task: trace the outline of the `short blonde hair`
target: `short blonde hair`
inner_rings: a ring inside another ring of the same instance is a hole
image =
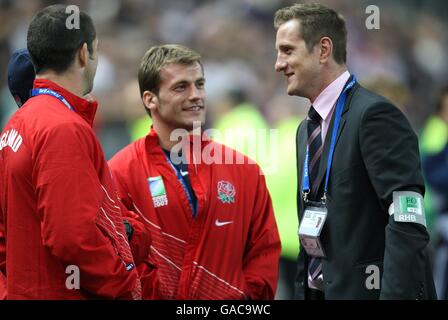
[[[138,77],[140,93],[143,98],[143,93],[147,90],[157,94],[160,87],[160,71],[165,66],[172,63],[177,64],[190,65],[196,63],[196,62],[200,64],[202,69],[201,57],[197,52],[185,46],[174,44],[166,44],[152,47],[147,51],[142,59],[139,69]]]

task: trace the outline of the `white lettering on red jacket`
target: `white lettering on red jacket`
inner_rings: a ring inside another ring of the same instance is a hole
[[[9,147],[14,151],[12,152],[17,152],[21,145],[22,145],[23,139],[21,135],[16,131],[16,130],[12,129],[3,133],[3,134],[0,139],[0,152],[3,148],[8,147]]]

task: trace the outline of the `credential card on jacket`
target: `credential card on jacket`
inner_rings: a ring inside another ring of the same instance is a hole
[[[324,224],[326,219],[327,213],[327,209],[324,207],[306,207],[302,220],[299,227],[299,237],[302,245],[305,249],[308,254],[313,256],[320,257],[324,257],[325,255],[319,238]]]

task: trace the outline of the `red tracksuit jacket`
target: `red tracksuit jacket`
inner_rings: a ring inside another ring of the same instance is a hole
[[[157,134],[153,129],[148,136],[133,143],[121,151],[110,160],[109,164],[123,203],[128,209],[139,213],[151,231],[152,240],[151,251],[146,263],[139,265],[143,290],[143,298],[155,299],[274,299],[278,275],[278,264],[281,246],[269,194],[257,164],[189,164],[188,168],[191,184],[197,198],[198,206],[196,219],[192,217],[192,210],[182,186],[159,144]],[[202,148],[214,148],[219,153],[229,149],[212,141],[202,141]]]
[[[49,80],[37,79],[34,84],[35,88],[48,88],[62,95],[75,110],[71,111],[57,98],[47,95],[40,95],[32,98],[13,115],[0,136],[0,274],[0,297],[7,290],[7,299],[75,299],[98,298],[139,298],[141,291],[137,270],[132,267],[133,259],[124,228],[122,214],[119,208],[117,196],[102,149],[92,129],[92,123],[97,107],[96,102],[89,102],[74,95]],[[80,289],[68,289],[66,285],[67,278],[73,274],[71,265],[79,267]]]

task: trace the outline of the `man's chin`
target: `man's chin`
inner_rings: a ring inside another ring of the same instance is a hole
[[[287,94],[290,96],[301,96],[300,91],[299,93],[299,89],[298,91],[297,88],[290,86],[288,86],[287,90]]]
[[[200,118],[196,119],[194,119],[190,121],[186,124],[186,129],[190,131],[196,128],[202,128],[204,126],[205,122],[205,120]]]
[[[294,96],[295,95],[294,92],[293,88],[289,88],[288,86],[287,90],[287,94],[290,96]]]

